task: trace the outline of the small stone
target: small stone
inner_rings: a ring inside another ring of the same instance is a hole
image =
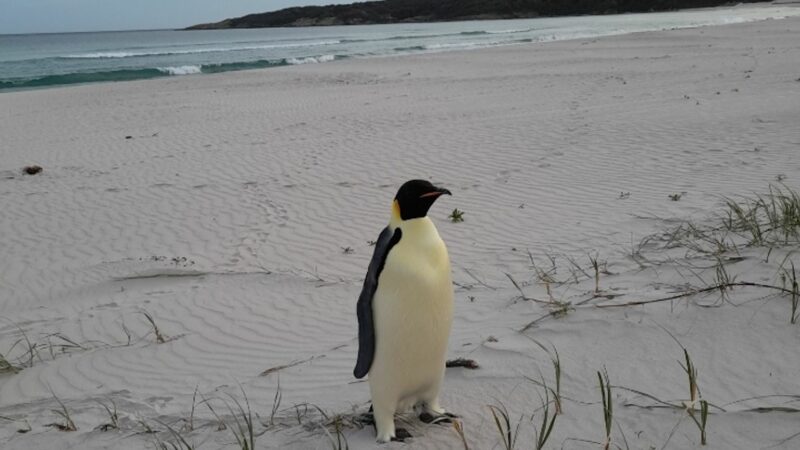
[[[42,172],[43,170],[44,169],[40,166],[36,165],[30,165],[32,166],[27,166],[23,168],[23,172],[26,174],[30,175],[34,175]]]

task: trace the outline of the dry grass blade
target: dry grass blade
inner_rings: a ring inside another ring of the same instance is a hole
[[[468,443],[466,439],[465,432],[463,425],[460,420],[453,420],[452,424],[455,431],[459,437],[463,446],[464,450],[470,450]]]
[[[51,426],[61,431],[65,431],[69,432],[77,430],[77,427],[72,419],[68,410],[63,402],[55,395],[51,389],[50,391],[54,398],[60,406],[61,409],[57,410],[52,410],[52,412],[58,415],[63,419],[63,423],[51,423],[46,426]]]
[[[196,400],[199,386],[196,385],[193,395],[192,400],[192,404],[188,421],[184,427],[186,431],[194,431],[194,419],[196,404]]]
[[[795,325],[798,317],[798,307],[800,304],[800,286],[798,282],[794,263],[790,260],[791,270],[790,272],[787,267],[783,267],[781,274],[782,287],[786,290],[788,284],[791,297],[791,310],[790,323]]]
[[[109,416],[110,422],[101,425],[96,429],[100,429],[102,431],[107,431],[110,429],[119,429],[119,417],[116,404],[113,399],[109,399],[111,406],[109,406],[99,401],[96,402],[102,406]]]
[[[284,365],[276,366],[265,370],[258,375],[260,376],[266,376],[280,371],[289,368],[312,361],[319,358],[323,358],[327,355],[318,355],[307,358],[303,360],[296,360]]]
[[[146,319],[150,324],[153,329],[153,332],[155,336],[157,343],[162,344],[166,342],[166,337],[162,334],[153,317],[148,311],[142,309],[141,313]]]
[[[277,378],[277,384],[276,391],[273,400],[273,404],[270,416],[270,426],[274,426],[275,423],[274,420],[280,406],[282,398],[282,393],[280,385],[280,378]]]

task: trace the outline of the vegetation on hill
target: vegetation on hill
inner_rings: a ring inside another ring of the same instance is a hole
[[[297,7],[227,19],[220,22],[196,25],[188,29],[256,28],[269,27],[374,24],[406,22],[427,22],[484,19],[505,19],[550,16],[660,11],[688,8],[717,6],[730,3],[724,0],[384,0],[349,4]],[[760,0],[742,0],[746,2],[756,2]]]

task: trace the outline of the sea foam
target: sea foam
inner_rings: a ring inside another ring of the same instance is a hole
[[[157,69],[162,72],[166,73],[170,75],[180,75],[197,74],[202,72],[202,67],[198,65],[184,65],[186,66],[170,67],[158,67]]]
[[[292,65],[296,65],[314,63],[318,63],[334,61],[337,57],[334,55],[329,55],[325,55],[312,57],[292,58],[288,58],[285,60],[287,64]]]

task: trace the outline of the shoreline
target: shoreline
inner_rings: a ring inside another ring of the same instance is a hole
[[[520,38],[494,42],[468,42],[461,44],[434,44],[415,45],[403,50],[397,47],[390,52],[366,55],[342,48],[329,50],[321,48],[314,52],[307,52],[302,55],[261,57],[257,59],[195,63],[183,61],[153,63],[137,66],[102,65],[88,70],[64,73],[32,76],[28,78],[10,78],[0,81],[0,94],[45,88],[70,86],[111,82],[121,82],[203,74],[207,75],[219,73],[235,72],[328,62],[345,59],[368,59],[392,56],[423,55],[465,50],[469,51],[487,48],[566,41],[577,39],[596,38],[639,33],[698,28],[712,26],[720,26],[720,24],[688,24],[676,26],[666,26],[656,30],[603,30],[600,35],[582,36],[568,36],[544,35],[531,38]],[[745,4],[732,7],[702,8],[679,10],[673,12],[633,13],[618,15],[588,16],[565,16],[501,21],[510,23],[529,22],[533,20],[545,20],[593,17],[631,16],[653,14],[673,14],[709,11],[736,11],[736,9],[759,10],[774,9],[775,5]],[[757,19],[751,18],[738,23],[746,23],[763,20],[774,20],[770,18]],[[483,21],[458,21],[462,23],[480,23]],[[109,53],[111,57],[125,52],[121,51]],[[487,21],[493,23],[499,21]]]

